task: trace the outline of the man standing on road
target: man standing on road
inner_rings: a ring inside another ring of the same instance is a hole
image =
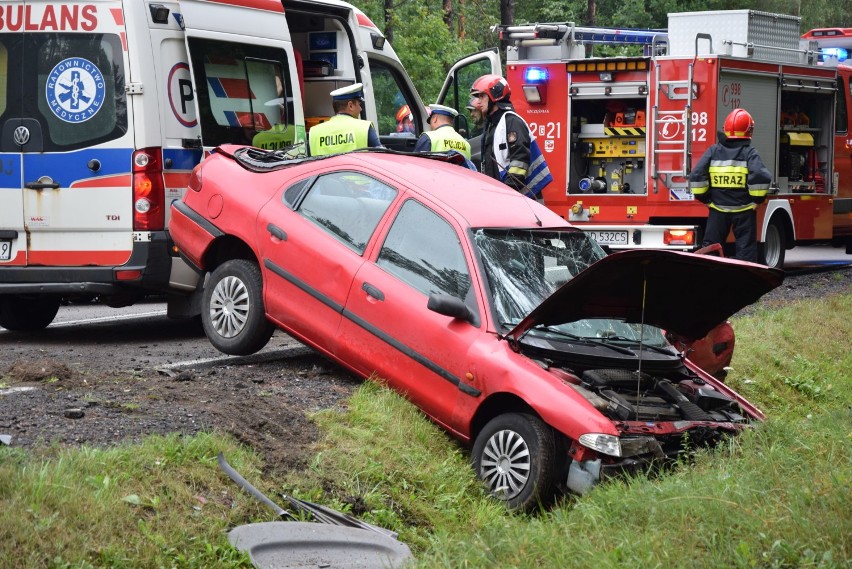
[[[368,147],[382,147],[381,142],[371,122],[359,118],[363,108],[363,86],[360,82],[355,84],[335,90],[331,92],[333,110],[336,114],[328,120],[312,127],[308,133],[310,156],[316,156],[330,155]]]
[[[735,109],[727,117],[724,124],[725,139],[709,148],[694,167],[689,177],[690,188],[696,199],[708,205],[709,211],[702,247],[718,243],[724,245],[729,231],[733,227],[736,251],[735,258],[757,263],[758,257],[756,207],[765,200],[772,177],[756,150],[750,145],[755,121],[745,109]]]
[[[474,82],[471,88],[471,104],[484,118],[484,128],[481,140],[482,155],[481,172],[504,183],[521,193],[527,193],[528,189],[525,182],[530,166],[530,150],[531,140],[530,131],[525,121],[514,112],[514,108],[510,100],[510,87],[503,77],[496,75],[483,75]]]
[[[454,129],[453,122],[458,113],[455,109],[442,105],[434,104],[427,107],[430,112],[428,122],[431,130],[423,133],[418,140],[414,148],[414,152],[442,152],[455,151],[460,153],[470,161],[471,155],[471,148],[467,140]]]

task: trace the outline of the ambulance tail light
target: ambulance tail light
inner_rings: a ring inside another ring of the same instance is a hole
[[[133,224],[135,231],[156,231],[165,229],[165,196],[161,147],[152,147],[139,150],[133,153],[133,174],[132,178],[134,219]]]
[[[664,245],[674,245],[693,246],[695,243],[695,233],[693,230],[685,229],[673,229],[669,230],[665,230],[663,236]]]

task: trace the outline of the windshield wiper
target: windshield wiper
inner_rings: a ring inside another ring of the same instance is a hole
[[[609,335],[601,340],[605,342],[611,340],[629,342],[633,344],[640,345],[642,349],[649,349],[667,355],[674,355],[673,350],[675,349],[663,346],[659,346],[642,342],[638,340],[618,335]]]
[[[605,340],[580,336],[567,332],[551,326],[539,325],[532,329],[542,330],[564,338],[574,340],[581,343],[592,345],[605,347],[623,354],[636,357],[637,355],[632,349],[614,344],[609,343]]]

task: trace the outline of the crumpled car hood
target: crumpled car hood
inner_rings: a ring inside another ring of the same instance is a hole
[[[705,255],[681,252],[652,250],[632,250],[614,253],[598,261],[556,290],[516,326],[507,336],[516,338],[535,325],[556,325],[591,318],[622,318],[629,322],[650,324],[682,336],[689,341],[704,337],[711,329],[783,283],[784,271],[751,263]]]

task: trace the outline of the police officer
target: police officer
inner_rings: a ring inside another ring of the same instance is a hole
[[[504,78],[498,75],[484,75],[477,79],[471,87],[471,105],[482,114],[484,121],[482,139],[482,159],[481,172],[500,181],[522,193],[528,192],[525,182],[529,171],[531,159],[531,139],[529,127],[523,119],[514,112],[514,108],[510,100],[510,87]]]
[[[333,110],[337,113],[328,120],[312,127],[308,133],[310,155],[315,156],[330,155],[368,147],[382,147],[381,142],[371,122],[359,118],[363,108],[363,86],[360,82],[355,84],[335,90],[331,92]]]
[[[418,140],[414,148],[414,152],[440,152],[457,151],[470,161],[471,155],[471,147],[467,140],[454,129],[453,122],[458,113],[455,109],[442,105],[434,104],[427,107],[430,112],[428,122],[431,130],[423,133]]]
[[[756,207],[765,200],[772,177],[756,150],[750,145],[754,127],[754,120],[746,110],[740,108],[729,113],[724,124],[725,139],[709,148],[694,167],[689,177],[690,188],[695,198],[708,205],[709,213],[702,245],[724,244],[729,231],[733,226],[736,250],[735,258],[756,263],[758,259]]]

